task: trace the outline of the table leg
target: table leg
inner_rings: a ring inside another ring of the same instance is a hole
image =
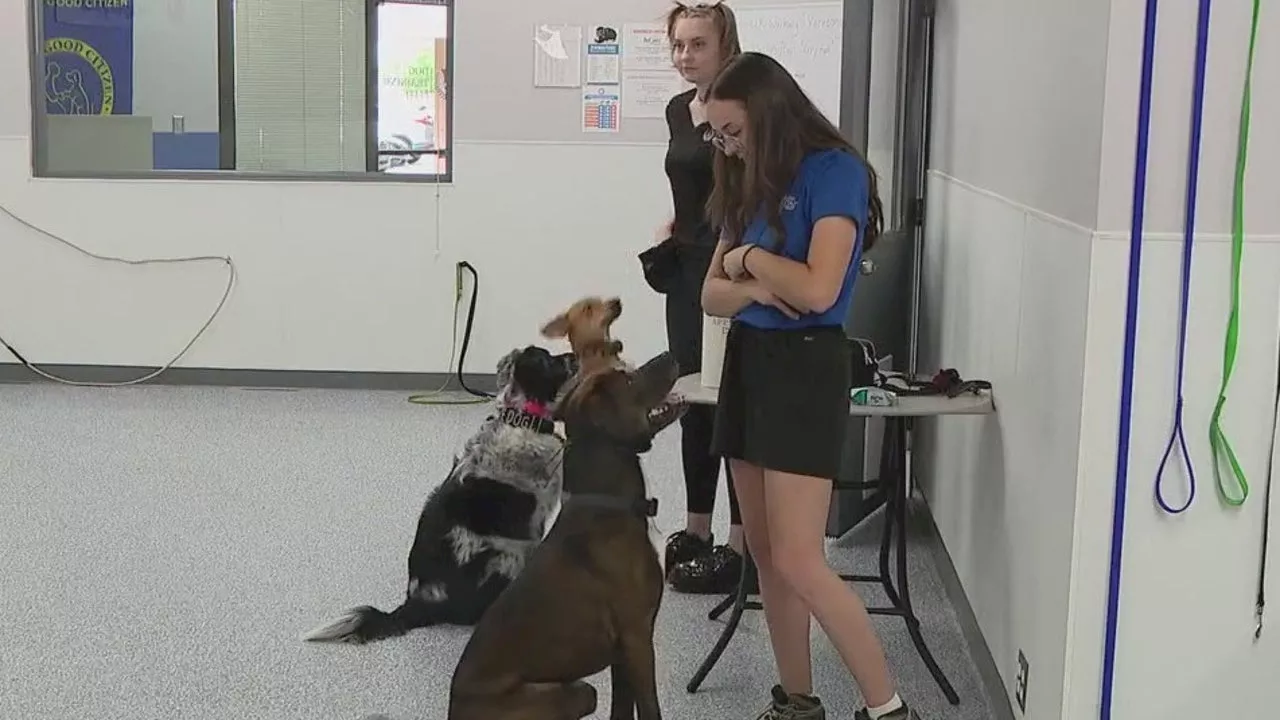
[[[876,582],[883,587],[892,606],[896,608],[900,603],[892,582],[891,567],[891,552],[895,514],[894,507],[897,483],[893,481],[900,473],[896,467],[898,455],[897,451],[898,445],[896,424],[890,420],[885,424],[879,468],[879,493],[884,511],[878,558],[878,574],[840,574],[841,579],[847,582],[860,583]]]
[[[748,602],[748,594],[758,586],[755,564],[748,549],[744,548],[743,567],[737,591],[724,599],[709,615],[714,620],[727,609],[732,609],[720,636],[711,650],[689,681],[686,688],[688,693],[695,693],[707,676],[717,663],[736,631],[743,613],[747,609],[761,609],[759,602]]]
[[[897,567],[897,592],[893,594],[887,570],[886,558],[882,555],[882,571],[884,575],[886,589],[894,606],[901,609],[910,635],[919,655],[945,696],[952,705],[959,705],[959,696],[936,661],[923,638],[919,621],[911,603],[908,584],[907,539],[909,497],[908,493],[909,483],[906,473],[906,460],[905,423],[898,420],[892,423],[895,427],[894,455],[898,458],[895,463],[897,472],[892,478],[893,488],[891,492],[893,500],[887,504],[885,521],[887,525],[896,526],[897,534],[896,563]]]

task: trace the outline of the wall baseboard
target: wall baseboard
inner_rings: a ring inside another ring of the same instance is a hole
[[[923,541],[927,547],[948,599],[954,607],[963,637],[968,645],[986,695],[987,703],[992,715],[992,720],[1015,720],[1015,715],[1009,695],[992,654],[965,593],[954,565],[926,503],[918,497],[913,497],[909,505],[908,520],[909,534]]]
[[[338,389],[404,391],[434,391],[443,387],[444,391],[461,391],[456,375],[441,373],[312,371],[207,368],[179,368],[172,368],[144,384],[149,385],[308,389]],[[62,365],[40,365],[41,369],[51,374],[73,380],[92,383],[116,383],[128,381],[155,372],[155,367],[83,365],[66,364]],[[0,363],[0,384],[31,383],[53,383],[17,363]],[[496,377],[492,374],[468,374],[463,375],[466,384],[473,389],[491,392],[495,389]]]

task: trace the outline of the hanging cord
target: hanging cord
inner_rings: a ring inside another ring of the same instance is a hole
[[[1261,4],[1260,0],[1254,0],[1239,123],[1239,136],[1233,200],[1232,236],[1233,256],[1233,303],[1227,343],[1233,360],[1236,331],[1239,271],[1243,241],[1245,180],[1251,110],[1251,81]],[[1258,582],[1255,610],[1256,622],[1254,636],[1255,641],[1262,637],[1265,608],[1265,590],[1268,556],[1271,494],[1275,471],[1274,460],[1277,433],[1280,427],[1280,363],[1277,369],[1276,399],[1273,408],[1271,441],[1267,458]],[[1216,423],[1217,411],[1211,426],[1211,443],[1216,429],[1232,461],[1233,472],[1238,468],[1225,437]],[[1219,409],[1225,401],[1226,372],[1219,396]],[[1239,476],[1247,498],[1248,486],[1243,479],[1243,472]],[[1215,447],[1215,473],[1218,466]]]
[[[428,392],[409,396],[408,401],[415,404],[432,405],[461,405],[485,403],[494,397],[493,394],[471,388],[467,385],[463,372],[466,356],[472,333],[478,297],[478,273],[468,261],[459,261],[456,266],[452,322],[451,353],[446,371],[454,369],[455,352],[457,352],[456,376],[448,377],[440,387]],[[472,287],[460,351],[458,347],[458,322],[461,309],[464,270],[472,276]],[[455,380],[460,388],[473,397],[445,396],[449,391],[449,384]]]
[[[1155,483],[1155,496],[1160,507],[1168,514],[1181,514],[1193,504],[1196,493],[1195,471],[1187,446],[1183,426],[1184,394],[1184,369],[1191,275],[1196,216],[1205,84],[1209,35],[1211,0],[1200,0],[1194,66],[1193,97],[1181,272],[1180,307],[1177,347],[1176,378],[1176,395],[1173,428],[1157,471]],[[1164,473],[1176,441],[1187,473],[1188,490],[1184,505],[1174,507],[1166,501],[1163,488]]]
[[[44,378],[63,385],[86,387],[120,387],[137,385],[153,379],[170,369],[182,359],[213,323],[224,307],[234,287],[237,276],[236,267],[229,256],[198,256],[150,259],[127,259],[93,253],[20,217],[4,205],[0,205],[0,212],[27,228],[93,259],[132,266],[161,265],[206,262],[216,262],[226,265],[228,272],[227,283],[217,304],[206,320],[176,355],[157,369],[137,378],[119,382],[93,382],[72,380],[49,373],[31,362],[4,338],[0,336],[0,344],[25,367],[32,372]]]
[[[1157,37],[1158,0],[1146,0],[1140,83],[1138,94],[1137,131],[1126,308],[1117,440],[1117,453],[1108,582],[1100,711],[1100,720],[1110,720],[1113,705],[1119,605],[1121,586],[1124,531],[1132,422],[1132,406],[1143,236],[1143,227],[1149,145],[1153,68]]]
[[[1261,537],[1261,547],[1258,576],[1258,583],[1255,608],[1255,623],[1254,640],[1261,639],[1265,609],[1265,594],[1268,554],[1271,494],[1275,471],[1274,458],[1277,447],[1277,433],[1280,433],[1280,361],[1277,365],[1276,397],[1273,408],[1270,442],[1268,450],[1264,491],[1263,523]]]
[[[1226,504],[1239,507],[1247,500],[1250,489],[1245,474],[1221,425],[1221,416],[1227,400],[1227,390],[1234,367],[1238,343],[1240,280],[1243,250],[1245,177],[1247,168],[1248,144],[1251,109],[1251,82],[1261,1],[1254,0],[1244,85],[1242,95],[1233,199],[1232,232],[1231,290],[1230,311],[1224,345],[1224,358],[1222,378],[1217,400],[1210,422],[1209,438],[1214,460],[1213,469],[1220,496]],[[1235,492],[1229,491],[1222,473],[1224,460],[1237,487]]]

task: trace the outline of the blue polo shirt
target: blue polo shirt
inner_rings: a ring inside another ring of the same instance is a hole
[[[853,255],[845,274],[840,292],[834,305],[823,313],[802,313],[800,319],[792,319],[773,307],[752,302],[735,316],[735,320],[760,329],[780,329],[821,326],[842,326],[848,314],[860,262],[869,206],[869,173],[863,161],[847,151],[832,149],[812,152],[802,162],[788,193],[784,196],[780,216],[786,237],[777,253],[797,262],[806,262],[815,223],[824,217],[841,216],[853,219],[857,228]],[[775,244],[775,233],[761,214],[744,232],[743,243],[760,245],[764,249],[773,251]]]

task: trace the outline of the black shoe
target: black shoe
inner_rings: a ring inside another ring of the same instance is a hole
[[[772,700],[769,706],[757,716],[756,720],[826,720],[825,710],[821,702],[816,696],[808,695],[789,694],[776,684],[771,691]],[[855,716],[855,720],[861,720],[859,716]]]
[[[726,544],[712,547],[708,554],[686,561],[675,566],[668,572],[668,580],[673,590],[683,593],[694,594],[726,594],[735,590],[740,582],[744,559],[742,555]]]
[[[704,539],[685,530],[671,534],[666,543],[664,568],[668,576],[674,568],[682,563],[707,555],[712,551],[713,538]]]

